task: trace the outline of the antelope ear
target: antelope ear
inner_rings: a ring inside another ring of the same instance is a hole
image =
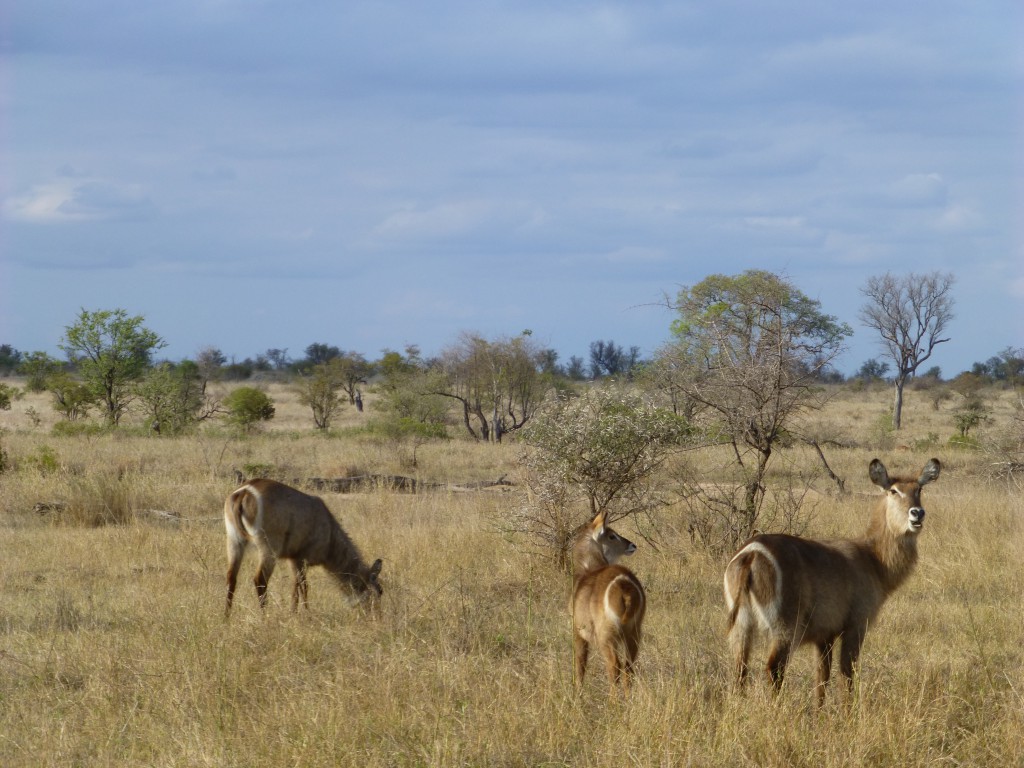
[[[600,532],[605,528],[606,512],[607,511],[603,510],[597,514],[593,520],[591,526],[595,532]]]
[[[926,465],[923,470],[918,482],[922,486],[937,479],[939,476],[941,468],[941,464],[939,460],[933,457]]]
[[[374,579],[378,576],[381,570],[382,566],[382,560],[378,558],[372,565],[369,571],[369,576]]]
[[[879,459],[875,458],[871,462],[869,466],[869,477],[872,483],[884,490],[888,490],[892,484],[890,480],[886,469],[884,465]]]

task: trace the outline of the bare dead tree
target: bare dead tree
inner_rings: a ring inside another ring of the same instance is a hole
[[[944,334],[953,316],[954,301],[951,294],[954,278],[953,274],[934,271],[927,274],[910,273],[900,276],[890,274],[871,277],[861,291],[867,300],[858,315],[863,324],[879,333],[882,345],[888,356],[895,364],[895,396],[892,421],[894,429],[901,428],[904,385],[914,374],[922,363],[930,358],[936,346],[949,340]]]

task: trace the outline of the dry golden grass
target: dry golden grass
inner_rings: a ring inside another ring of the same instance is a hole
[[[609,701],[602,667],[593,663],[582,693],[572,690],[567,577],[493,524],[522,500],[518,488],[472,492],[440,490],[413,495],[384,492],[323,496],[368,558],[384,557],[384,612],[378,620],[362,621],[318,569],[311,571],[310,612],[290,613],[290,569],[281,566],[271,582],[267,615],[259,615],[251,582],[255,558],[247,559],[232,620],[223,621],[225,554],[220,505],[234,484],[230,471],[246,464],[265,464],[299,476],[336,476],[353,467],[380,473],[410,473],[392,449],[355,436],[316,437],[302,411],[275,392],[281,422],[245,441],[220,432],[173,439],[120,435],[58,437],[25,417],[26,399],[0,417],[12,469],[0,476],[0,764],[7,766],[222,766],[681,765],[876,766],[1021,765],[1024,752],[1024,533],[1020,492],[987,480],[984,454],[949,451],[949,414],[910,394],[904,431],[886,447],[877,425],[891,395],[882,389],[842,394],[814,420],[858,445],[827,454],[852,494],[837,498],[825,477],[816,482],[812,535],[858,535],[872,502],[865,467],[876,454],[893,470],[918,471],[932,454],[944,461],[943,476],[926,490],[927,517],[918,569],[869,633],[856,692],[848,704],[833,689],[822,712],[812,706],[812,653],[796,654],[782,695],[773,699],[760,680],[742,697],[729,691],[721,585],[723,562],[694,549],[669,510],[657,549],[643,546],[629,563],[646,584],[650,601],[635,693],[629,702]],[[515,446],[480,446],[459,440],[422,449],[418,472],[426,480],[458,482],[514,475]],[[129,523],[91,527],[32,510],[36,502],[77,502],[128,508]],[[782,453],[776,471],[818,471],[811,451],[796,447]],[[173,512],[177,523],[144,513],[144,509]],[[1009,396],[1001,400],[997,418],[1010,418]],[[690,455],[698,470],[716,463]],[[347,410],[342,427],[364,417]]]

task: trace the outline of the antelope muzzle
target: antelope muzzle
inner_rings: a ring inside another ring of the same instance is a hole
[[[919,507],[915,507],[910,509],[908,513],[910,526],[912,530],[919,531],[923,526],[924,519],[926,514],[924,509]]]

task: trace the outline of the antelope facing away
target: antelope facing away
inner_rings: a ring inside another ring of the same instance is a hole
[[[819,706],[825,701],[825,687],[830,677],[833,650],[841,637],[840,670],[852,691],[854,669],[868,628],[886,600],[910,574],[918,558],[917,539],[926,513],[921,504],[922,487],[940,476],[940,461],[931,458],[918,478],[891,477],[880,460],[872,460],[868,472],[870,480],[885,493],[875,509],[864,537],[826,542],[779,534],[754,535],[729,562],[724,575],[724,591],[728,612],[728,640],[734,657],[736,681],[741,688],[747,678],[749,657],[754,636],[767,635],[769,642],[767,672],[776,690],[781,687],[790,653],[802,644],[813,644],[819,653],[815,687]]]
[[[226,615],[230,613],[239,570],[248,543],[253,543],[260,554],[255,583],[260,606],[265,607],[267,586],[278,559],[290,560],[294,575],[292,608],[296,611],[300,599],[308,609],[307,567],[321,564],[348,594],[353,603],[369,602],[372,607],[377,603],[383,591],[378,579],[382,564],[380,558],[367,567],[357,548],[319,497],[309,495],[274,480],[258,479],[245,483],[226,498],[224,508],[228,558]]]
[[[570,608],[573,622],[575,677],[578,686],[583,683],[590,647],[595,644],[604,658],[610,683],[610,694],[614,696],[620,682],[624,694],[628,696],[633,667],[637,656],[646,606],[645,592],[638,578],[626,567],[615,564],[619,557],[634,553],[637,546],[605,525],[605,513],[601,512],[577,534],[572,550],[574,571],[574,584]]]

